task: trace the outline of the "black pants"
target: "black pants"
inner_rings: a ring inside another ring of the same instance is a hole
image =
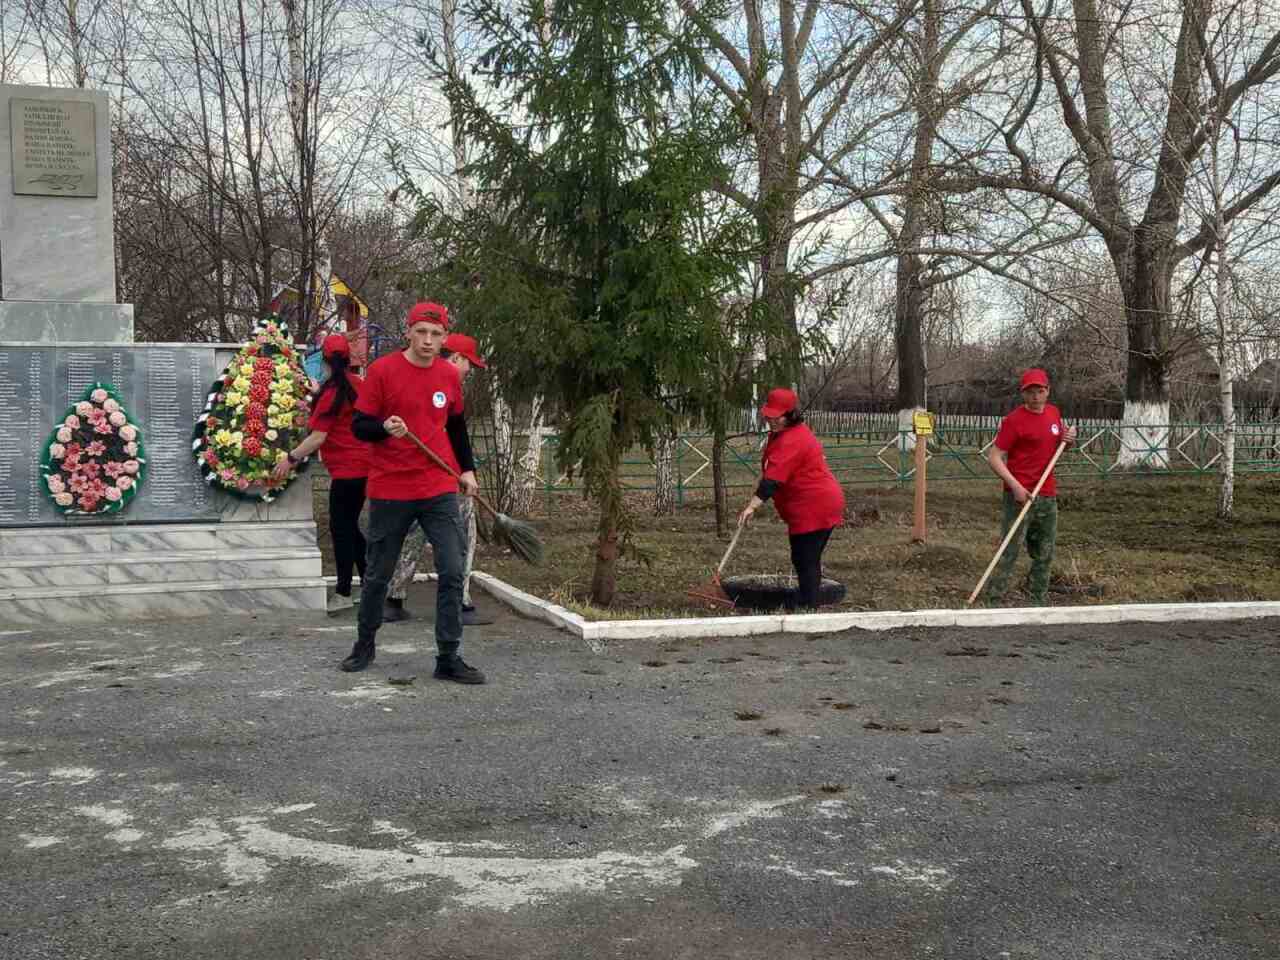
[[[822,576],[821,557],[834,528],[829,528],[801,534],[789,536],[792,563],[797,575],[798,589],[788,606],[792,608],[815,608],[818,604],[818,595]]]
[[[345,479],[332,479],[329,494],[329,527],[333,543],[336,571],[336,593],[349,597],[352,588],[353,568],[359,571],[362,581],[365,577],[367,544],[359,526],[359,519],[365,500],[366,477]]]
[[[463,541],[456,493],[450,493],[423,500],[405,501],[371,498],[368,545],[368,570],[364,582],[358,614],[358,640],[371,645],[382,622],[384,601],[405,537],[414,523],[419,525],[431,546],[438,576],[435,629],[435,637],[439,655],[448,657],[457,654],[462,637]]]

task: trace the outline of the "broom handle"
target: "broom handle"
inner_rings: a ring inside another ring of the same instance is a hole
[[[993,558],[987,567],[977,585],[966,601],[966,605],[972,605],[1018,529],[1022,521],[1054,467],[1061,454],[1066,448],[1067,444],[1065,440],[1059,444],[1057,449],[1003,540]]]
[[[428,447],[411,431],[407,431],[406,436],[437,465],[443,469],[454,478],[460,480],[460,474],[442,458]],[[478,491],[472,496],[496,519],[500,516],[498,512]]]
[[[740,535],[743,529],[743,524],[739,523],[731,540],[716,570],[716,577],[718,578],[728,561],[738,541]]]

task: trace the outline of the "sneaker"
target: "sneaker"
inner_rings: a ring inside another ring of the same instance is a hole
[[[477,669],[466,664],[460,656],[444,657],[437,656],[437,664],[433,676],[437,679],[447,680],[465,684],[482,684],[486,682],[484,674]]]
[[[327,599],[326,608],[327,614],[332,615],[354,607],[354,602],[350,596],[334,593]]]
[[[376,649],[374,640],[365,641],[357,640],[350,655],[341,662],[340,669],[344,672],[359,672],[364,670],[376,659]]]
[[[495,621],[490,617],[478,612],[474,605],[465,605],[462,607],[461,620],[463,626],[470,626],[491,624]]]
[[[402,605],[396,606],[386,602],[383,609],[383,623],[406,621],[412,619],[412,612]]]

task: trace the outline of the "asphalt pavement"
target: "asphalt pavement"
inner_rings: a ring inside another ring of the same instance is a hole
[[[1210,960],[1280,956],[1280,621],[939,630],[610,643],[599,655],[565,633],[507,613],[478,593],[494,624],[468,629],[463,656],[490,676],[484,687],[434,681],[429,617],[385,627],[370,671],[346,675],[335,669],[353,641],[354,616],[276,615],[0,632],[0,958],[380,958],[882,958]],[[429,615],[433,586],[416,585],[409,605]]]

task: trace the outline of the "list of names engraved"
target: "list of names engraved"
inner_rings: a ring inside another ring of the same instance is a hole
[[[25,458],[25,451],[21,450],[27,413],[18,388],[18,379],[10,368],[11,354],[0,351],[0,522],[21,520],[18,492],[15,488],[17,460]]]
[[[190,360],[191,415],[187,423],[189,437],[194,427],[194,419],[204,407],[207,394],[206,372],[202,365],[202,359],[208,358],[196,353],[191,353]],[[208,507],[210,491],[206,483],[200,482],[192,489],[191,494],[195,507],[201,511]]]
[[[98,196],[95,104],[91,100],[15,99],[10,100],[10,126],[14,193],[20,195],[94,197]]]
[[[167,351],[153,350],[148,352],[146,363],[148,420],[145,433],[148,455],[148,493],[155,504],[168,506],[176,503],[183,486],[180,478],[186,473],[184,469],[191,456],[184,457],[183,435],[187,425],[179,420],[177,388],[177,370],[174,355]]]
[[[51,430],[93,382],[111,384],[132,420],[142,431],[147,459],[147,477],[138,495],[126,511],[86,521],[96,523],[173,522],[217,519],[216,504],[195,463],[190,442],[193,420],[204,404],[204,392],[215,373],[213,349],[197,347],[151,348],[117,348],[80,345],[75,347],[11,346],[0,349],[0,527],[73,523],[57,511],[41,487],[40,459]]]
[[[48,507],[42,487],[43,479],[39,464],[44,438],[45,425],[42,421],[44,412],[43,358],[33,355],[28,362],[28,389],[26,407],[27,415],[26,434],[28,462],[31,466],[28,476],[28,495],[26,507],[27,521],[35,523],[42,517],[42,507]]]

